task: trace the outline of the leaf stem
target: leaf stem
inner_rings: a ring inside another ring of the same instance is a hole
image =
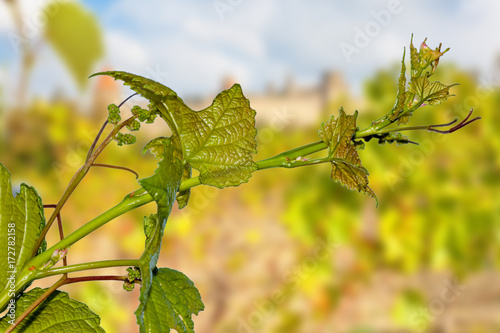
[[[34,266],[37,270],[45,263],[49,261],[53,251],[67,248],[101,226],[121,215],[150,202],[154,200],[152,198],[149,194],[145,193],[141,195],[136,195],[132,194],[128,195],[117,205],[88,222],[72,233],[68,235],[62,240],[31,260],[26,266],[30,267]]]
[[[86,162],[91,158],[92,154],[94,151],[95,147],[101,136],[105,128],[108,124],[108,120],[106,119],[102,126],[97,135],[92,143],[91,147],[90,147],[86,158]]]
[[[58,226],[60,239],[61,241],[64,237],[64,233],[63,229],[62,222],[61,214],[59,213],[57,216]],[[58,206],[54,204],[46,204],[48,205],[43,205],[44,208],[55,208]],[[64,256],[62,260],[63,260],[63,266],[67,266],[67,256]]]
[[[124,170],[129,172],[135,175],[135,176],[137,180],[139,178],[139,174],[135,171],[131,169],[126,167],[113,165],[107,164],[97,163],[92,164],[93,167],[102,167],[114,169]]]
[[[327,145],[322,141],[318,141],[299,147],[295,148],[279,154],[273,157],[256,162],[258,170],[279,167],[287,167],[287,163],[290,160],[294,160],[298,158],[307,156],[320,151],[327,148]]]
[[[96,137],[93,142],[88,152],[86,160],[87,161],[89,160],[91,156],[94,151],[95,147],[101,136],[105,128],[108,124],[108,120],[106,118],[106,120],[102,126]],[[118,108],[119,108],[130,99],[138,94],[139,93],[134,93],[121,102],[118,106]]]

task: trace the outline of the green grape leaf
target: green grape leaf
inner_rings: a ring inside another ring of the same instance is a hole
[[[229,89],[221,92],[214,100],[212,105],[200,111],[195,111],[190,108],[169,88],[155,81],[139,76],[124,72],[112,71],[97,73],[93,75],[107,75],[122,81],[151,102],[151,109],[155,109],[167,123],[173,132],[172,139],[175,147],[182,151],[182,163],[200,171],[200,179],[202,183],[220,188],[231,186],[237,186],[242,183],[247,182],[257,167],[253,160],[252,154],[256,152],[256,146],[255,111],[250,107],[249,102],[243,94],[240,86],[236,84]]]
[[[401,72],[398,81],[398,90],[397,94],[396,103],[393,109],[392,114],[391,121],[398,119],[398,123],[401,123],[401,119],[400,114],[405,111],[406,99],[406,78],[405,74],[406,70],[405,61],[405,56],[406,50],[403,55],[402,61]]]
[[[178,98],[176,93],[171,89],[162,84],[150,79],[137,75],[121,71],[108,71],[92,74],[90,77],[102,75],[106,75],[118,80],[123,81],[124,85],[129,86],[131,89],[150,101],[151,103],[150,109],[161,108],[165,108],[165,102],[168,100],[175,100]],[[167,122],[173,131],[176,126],[170,118]]]
[[[45,225],[45,220],[42,203],[41,199],[34,188],[25,184],[21,184],[19,192],[14,198],[12,189],[11,176],[8,170],[0,163],[0,244],[3,244],[0,248],[0,291],[5,289],[8,282],[7,279],[21,270],[32,257],[37,240],[41,232]],[[46,245],[45,240],[42,245],[38,250],[38,253],[45,251]]]
[[[407,112],[406,114],[399,117],[397,123],[398,125],[403,124],[404,124],[408,123],[412,115],[412,112]]]
[[[426,43],[427,38],[422,42],[418,51],[413,45],[413,35],[410,44],[411,68],[411,75],[412,79],[420,77],[424,70],[430,66],[431,66],[431,71],[424,74],[428,77],[432,75],[435,71],[439,63],[440,57],[444,55],[449,49],[449,48],[441,52],[441,44],[434,50],[428,47]]]
[[[145,307],[144,316],[144,326],[145,332],[168,332],[173,328],[179,333],[194,333],[194,323],[190,316],[195,315],[204,310],[204,305],[201,299],[201,295],[190,279],[182,273],[168,268],[160,268],[154,273],[149,300]]]
[[[423,76],[411,81],[408,90],[409,92],[418,96],[418,103],[427,103],[430,105],[436,105],[440,104],[444,101],[446,101],[448,97],[452,96],[449,92],[450,88],[457,84],[447,85],[442,84],[438,81],[431,83],[427,77]]]
[[[413,34],[411,39],[410,46],[410,62],[411,74],[411,78],[416,78],[420,69],[419,63],[420,65],[419,51],[414,47],[413,42]]]
[[[210,185],[220,188],[231,186],[236,186],[248,181],[256,167],[252,155],[256,150],[255,111],[250,108],[249,101],[244,97],[240,85],[236,84],[231,88],[221,92],[215,99],[212,105],[201,111],[195,112],[183,104],[177,103],[177,108],[172,114],[176,118],[184,154],[185,161],[200,172],[200,179],[203,184]]]
[[[75,80],[79,88],[84,88],[88,82],[87,78],[96,62],[104,54],[104,50],[101,31],[96,18],[80,4],[77,2],[58,2],[50,1],[47,6],[57,6],[57,11],[52,15],[47,15],[47,22],[45,25],[45,36],[50,44],[60,56]],[[53,9],[48,8],[46,12],[53,12]]]
[[[54,291],[51,295],[19,324],[13,332],[32,333],[48,332],[55,333],[67,333],[72,332],[87,333],[106,332],[100,325],[100,317],[89,309],[87,305],[78,301],[71,299],[66,292]],[[4,331],[10,326],[14,318],[18,317],[37,299],[47,290],[45,289],[35,288],[21,295],[16,301],[15,314],[9,316],[10,312],[0,320],[0,330]]]
[[[416,109],[427,104],[432,105],[437,105],[441,103],[451,96],[449,90],[454,85],[445,85],[439,82],[430,82],[429,78],[435,71],[439,62],[440,57],[450,49],[441,52],[441,45],[434,50],[430,49],[424,41],[421,45],[418,51],[413,44],[413,35],[410,45],[410,69],[411,77],[407,88],[405,73],[406,72],[405,59],[406,49],[403,55],[401,70],[398,82],[398,91],[395,105],[392,110],[386,117],[392,122],[397,122],[398,125],[405,124],[409,121],[412,114]],[[424,70],[431,65],[431,70],[424,73]]]
[[[332,167],[331,179],[339,182],[344,186],[352,190],[356,189],[371,196],[377,200],[376,195],[368,185],[368,172],[362,165],[357,152],[356,142],[355,144],[352,139],[356,130],[357,110],[354,115],[346,115],[342,107],[336,120],[334,116],[327,122],[322,124],[318,133],[322,141],[326,143],[328,147],[328,158],[331,159]]]
[[[163,143],[164,147],[163,158],[160,162],[153,176],[139,180],[140,185],[153,197],[158,206],[158,210],[157,214],[145,219],[145,232],[146,236],[145,249],[139,261],[141,274],[141,284],[139,300],[140,304],[135,313],[141,332],[146,332],[144,324],[144,314],[145,308],[149,301],[153,279],[153,272],[156,268],[157,263],[161,247],[164,229],[181,183],[182,173],[182,166],[180,161],[174,157],[174,148],[170,139],[164,138]]]

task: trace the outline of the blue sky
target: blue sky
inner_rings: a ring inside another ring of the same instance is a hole
[[[104,32],[106,55],[94,70],[98,71],[104,67],[128,71],[147,76],[157,75],[161,81],[183,95],[213,94],[219,90],[223,76],[231,75],[242,84],[245,90],[262,91],[270,82],[277,86],[282,85],[287,75],[292,75],[300,85],[310,85],[318,82],[324,69],[341,70],[354,91],[359,93],[363,80],[382,67],[389,67],[401,58],[403,47],[408,45],[412,32],[417,45],[427,36],[429,46],[434,47],[441,43],[452,50],[442,59],[477,72],[484,77],[492,73],[495,61],[500,53],[499,22],[500,2],[491,0],[461,1],[363,0],[359,1],[295,0],[288,1],[264,0],[223,0],[219,1],[185,0],[111,1],[83,0],[83,4],[95,14]],[[48,95],[61,88],[68,94],[76,94],[76,90],[69,76],[49,48],[43,48],[41,58],[33,74],[32,94]],[[6,36],[12,27],[3,4],[0,8],[0,62],[1,72],[0,85],[15,78],[18,59],[10,49]],[[24,0],[23,7],[27,17],[39,10],[39,1]]]

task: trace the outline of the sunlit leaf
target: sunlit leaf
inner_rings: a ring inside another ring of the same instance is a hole
[[[356,189],[361,192],[366,193],[376,199],[375,194],[368,185],[368,172],[362,165],[358,155],[356,145],[352,139],[356,130],[357,111],[352,115],[347,115],[341,107],[337,120],[333,115],[328,122],[322,124],[318,133],[320,137],[328,146],[328,156],[332,162],[332,171],[331,178],[336,181],[340,182],[344,186],[350,189]]]
[[[419,54],[418,50],[414,47],[413,42],[413,35],[410,44],[410,62],[411,74],[411,78],[413,78],[417,76],[420,70],[420,65],[419,67],[420,61]]]
[[[255,110],[251,109],[248,100],[244,97],[240,86],[236,84],[231,88],[220,93],[215,99],[212,105],[201,111],[196,112],[181,104],[177,104],[179,108],[171,114],[176,118],[183,147],[184,159],[194,168],[200,171],[200,179],[202,183],[222,188],[228,186],[236,186],[248,181],[251,176],[252,172],[256,170],[256,165],[253,161],[252,154],[256,152]]]
[[[0,163],[0,244],[3,244],[0,248],[0,291],[5,289],[8,282],[6,278],[11,276],[11,272],[19,272],[31,258],[35,246],[42,229],[45,225],[45,221],[42,202],[34,188],[25,184],[21,184],[18,194],[14,198],[11,182],[11,176],[8,170]],[[37,252],[44,251],[46,246],[45,241]]]
[[[405,111],[406,101],[406,78],[405,74],[406,70],[405,61],[405,52],[404,52],[402,60],[401,70],[400,75],[398,81],[398,89],[396,103],[393,109],[392,116],[392,120],[398,119],[398,123],[402,123],[401,119],[400,114]]]
[[[103,44],[100,28],[95,17],[77,2],[69,2],[51,1],[46,5],[52,7],[46,12],[53,12],[55,6],[56,10],[53,15],[47,15],[47,22],[45,25],[45,35],[48,41],[62,59],[80,88],[84,88],[88,82],[87,78],[96,62],[103,54]]]
[[[441,103],[451,96],[449,90],[453,85],[445,85],[439,82],[430,82],[429,78],[435,71],[441,56],[449,50],[441,51],[441,45],[434,50],[430,49],[424,41],[418,51],[413,45],[413,40],[410,44],[410,69],[411,77],[407,88],[405,74],[406,70],[405,59],[406,49],[403,55],[401,70],[398,82],[398,91],[395,105],[386,118],[392,122],[396,122],[399,125],[408,123],[413,112],[420,107],[426,105],[437,105]],[[423,71],[431,65],[431,71]]]
[[[173,133],[171,138],[176,148],[182,150],[182,163],[200,171],[200,179],[203,184],[215,186],[221,188],[228,186],[236,186],[248,181],[256,167],[252,156],[256,151],[255,111],[250,107],[249,102],[243,94],[240,86],[236,84],[229,89],[221,92],[214,100],[212,105],[200,111],[195,111],[190,108],[169,88],[155,81],[129,73],[112,71],[99,73],[93,75],[107,75],[122,81],[151,102],[153,107],[169,125]]]
[[[87,305],[78,301],[71,299],[66,292],[54,291],[50,296],[19,324],[13,332],[26,333],[39,333],[43,332],[60,333],[78,332],[85,333],[101,333],[106,331],[100,326],[100,317],[89,309]],[[15,318],[19,317],[28,307],[46,291],[46,289],[35,288],[20,296],[16,301]],[[10,326],[10,322],[12,318],[7,315],[0,320],[0,328],[3,332]]]
[[[418,97],[420,103],[427,103],[430,105],[437,105],[447,100],[447,98],[454,95],[450,95],[449,90],[453,85],[445,85],[437,81],[432,83],[430,83],[429,79],[425,76],[416,79],[411,81],[409,85],[408,91],[414,94]]]
[[[154,274],[149,299],[144,312],[144,326],[145,332],[168,332],[173,329],[180,333],[189,333],[194,332],[194,323],[191,317],[194,313],[196,316],[200,311],[204,310],[204,305],[201,299],[201,295],[190,279],[182,273],[168,268],[160,268]]]

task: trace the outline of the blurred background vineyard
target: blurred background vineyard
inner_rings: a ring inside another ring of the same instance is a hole
[[[329,166],[256,172],[248,184],[222,190],[206,187],[194,188],[189,206],[180,211],[175,207],[168,223],[159,265],[182,271],[198,286],[207,309],[194,318],[197,332],[365,332],[498,332],[500,328],[500,160],[500,90],[493,79],[500,78],[500,62],[492,63],[492,77],[450,62],[445,54],[436,75],[442,83],[461,83],[451,91],[456,95],[441,106],[423,108],[411,119],[413,124],[443,123],[465,116],[472,107],[482,120],[448,136],[424,132],[408,134],[420,146],[379,145],[372,140],[359,155],[370,174],[370,185],[380,200],[378,208],[370,197],[352,192],[329,180]],[[64,1],[38,2],[38,10],[45,10],[46,20],[34,38],[23,38],[23,11],[31,8],[28,1],[0,1],[3,18],[10,18],[2,33],[0,72],[0,161],[11,171],[14,182],[34,185],[46,204],[56,203],[74,173],[83,164],[90,145],[106,117],[106,105],[122,101],[131,93],[109,78],[85,79],[94,72],[109,69],[125,70],[105,56],[110,47],[106,33],[104,5],[92,1],[70,2]],[[196,110],[209,105],[217,91],[239,81],[258,114],[258,160],[318,139],[316,129],[342,106],[349,113],[360,110],[358,125],[362,128],[391,109],[395,99],[399,66],[391,54],[383,67],[367,72],[358,88],[353,88],[342,69],[345,59],[332,59],[332,66],[338,63],[336,71],[325,68],[310,80],[295,79],[293,68],[277,80],[282,85],[245,89],[245,77],[230,69],[216,78],[210,78],[211,88],[188,92],[184,100]],[[62,212],[66,235],[113,205],[139,186],[132,175],[118,170],[93,168]],[[70,264],[93,260],[139,257],[143,248],[142,217],[155,210],[151,204],[115,220],[70,249],[68,259]],[[106,332],[137,332],[133,312],[137,306],[137,290],[127,294],[118,282],[81,284],[64,288],[100,315]],[[145,143],[168,130],[157,123],[141,131],[136,145],[118,148],[113,142],[98,161],[130,167],[144,177],[153,173],[157,163],[150,155],[140,155]],[[143,64],[138,73],[158,80],[176,90],[176,76],[163,73],[156,62]],[[40,77],[52,63],[60,63],[64,76],[48,80],[59,83],[45,88]],[[230,3],[216,0],[202,10],[210,10],[218,24],[232,24],[229,18],[218,21],[216,3]],[[134,50],[134,45],[121,45],[125,57],[150,50]],[[251,4],[231,5],[234,12],[253,11]],[[156,8],[145,4],[136,15],[147,15]],[[135,98],[122,109],[126,112],[136,103],[143,105],[143,99]],[[366,12],[385,6],[385,2],[367,5]],[[396,20],[386,31],[396,30],[404,23]],[[175,13],[178,3],[169,0],[170,11]],[[55,242],[57,235],[53,229],[48,242]],[[415,29],[420,38],[431,32]],[[406,42],[396,46],[399,57]],[[121,5],[118,1],[108,5],[116,9]],[[169,35],[156,43],[168,43]],[[43,280],[35,285],[47,286],[49,282]],[[446,33],[440,40],[447,46]],[[122,270],[106,270],[123,275]],[[168,68],[176,64],[159,64]]]

